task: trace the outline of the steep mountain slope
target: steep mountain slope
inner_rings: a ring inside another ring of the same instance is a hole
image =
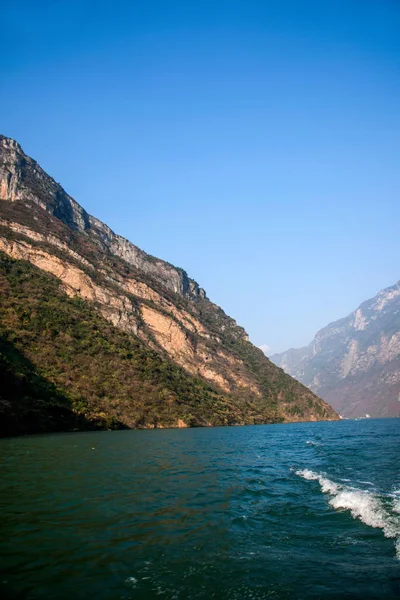
[[[310,345],[299,349],[291,349],[283,353],[273,355],[270,360],[317,393],[327,401],[341,414],[348,417],[356,417],[368,414],[372,417],[400,417],[400,281],[394,285],[381,291],[373,298],[361,304],[359,308],[347,317],[330,324],[318,332]]]
[[[14,140],[0,136],[0,246],[3,283],[0,305],[2,311],[3,365],[8,378],[21,376],[31,392],[32,378],[38,377],[44,386],[55,386],[73,414],[88,426],[111,422],[120,426],[161,426],[274,422],[284,420],[313,420],[338,418],[333,410],[303,386],[285,374],[250,343],[244,330],[208,299],[203,289],[182,270],[147,254],[91,216],[30,158],[26,156]],[[98,355],[93,351],[91,329],[81,327],[86,322],[92,323],[107,347],[107,365],[100,366]],[[43,287],[51,290],[55,304],[51,311],[35,282],[46,276]],[[13,382],[3,404],[3,414],[11,413],[16,386]],[[124,362],[118,362],[119,350],[129,346]],[[79,368],[84,363],[87,371],[85,386]],[[143,365],[159,363],[157,374]],[[109,384],[115,377],[123,387],[119,390]],[[14,431],[18,426],[18,414],[12,416]],[[74,339],[82,339],[78,355]],[[47,418],[42,417],[40,428],[46,429]],[[164,403],[170,402],[174,408],[166,412]],[[21,366],[24,358],[30,364]],[[24,285],[30,280],[28,292]],[[68,322],[72,310],[75,316]]]

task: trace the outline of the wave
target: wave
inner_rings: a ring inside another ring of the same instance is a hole
[[[391,513],[400,513],[400,499],[395,499],[392,504],[392,510],[390,511],[379,496],[374,493],[334,482],[323,475],[312,471],[308,469],[297,470],[295,474],[304,479],[319,482],[322,492],[332,496],[329,503],[333,508],[348,510],[355,519],[359,519],[365,524],[371,527],[382,529],[385,537],[395,539],[396,556],[400,561],[400,519],[397,515]]]
[[[131,577],[126,578],[124,582],[126,586],[131,587],[135,587],[138,581],[135,577],[131,576]]]
[[[306,445],[319,446],[321,446],[321,444],[315,441],[311,440],[307,440],[306,443]]]
[[[400,489],[395,491],[389,495],[393,498],[392,503],[393,507],[393,511],[397,513],[398,514],[400,514]]]

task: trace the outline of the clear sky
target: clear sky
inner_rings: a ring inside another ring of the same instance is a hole
[[[1,4],[2,40],[0,58],[0,133],[13,137],[90,212],[148,252],[186,269],[206,290],[210,298],[247,329],[252,341],[276,351],[307,344],[320,327],[351,312],[359,303],[400,278],[399,253],[400,184],[400,2],[396,0],[264,0],[260,1],[154,0],[21,0]]]

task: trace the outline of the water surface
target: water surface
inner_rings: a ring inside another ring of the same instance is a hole
[[[29,600],[79,600],[219,598],[223,599],[400,598],[400,419],[205,429],[104,432],[49,435],[1,440],[0,519],[0,584],[2,597]]]

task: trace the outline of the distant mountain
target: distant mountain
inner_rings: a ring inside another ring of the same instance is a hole
[[[272,361],[330,403],[343,416],[352,417],[363,416],[368,413],[371,417],[400,417],[400,281],[394,285],[381,291],[373,298],[363,303],[350,315],[327,326],[319,331],[310,345],[299,349],[292,349],[270,357]]]
[[[204,290],[181,269],[147,254],[89,214],[29,157],[14,140],[0,136],[0,380],[0,434],[7,434],[75,428],[156,427],[244,424],[288,421],[337,419],[336,412],[312,392],[279,369],[257,348],[250,343],[245,330],[208,299]]]

